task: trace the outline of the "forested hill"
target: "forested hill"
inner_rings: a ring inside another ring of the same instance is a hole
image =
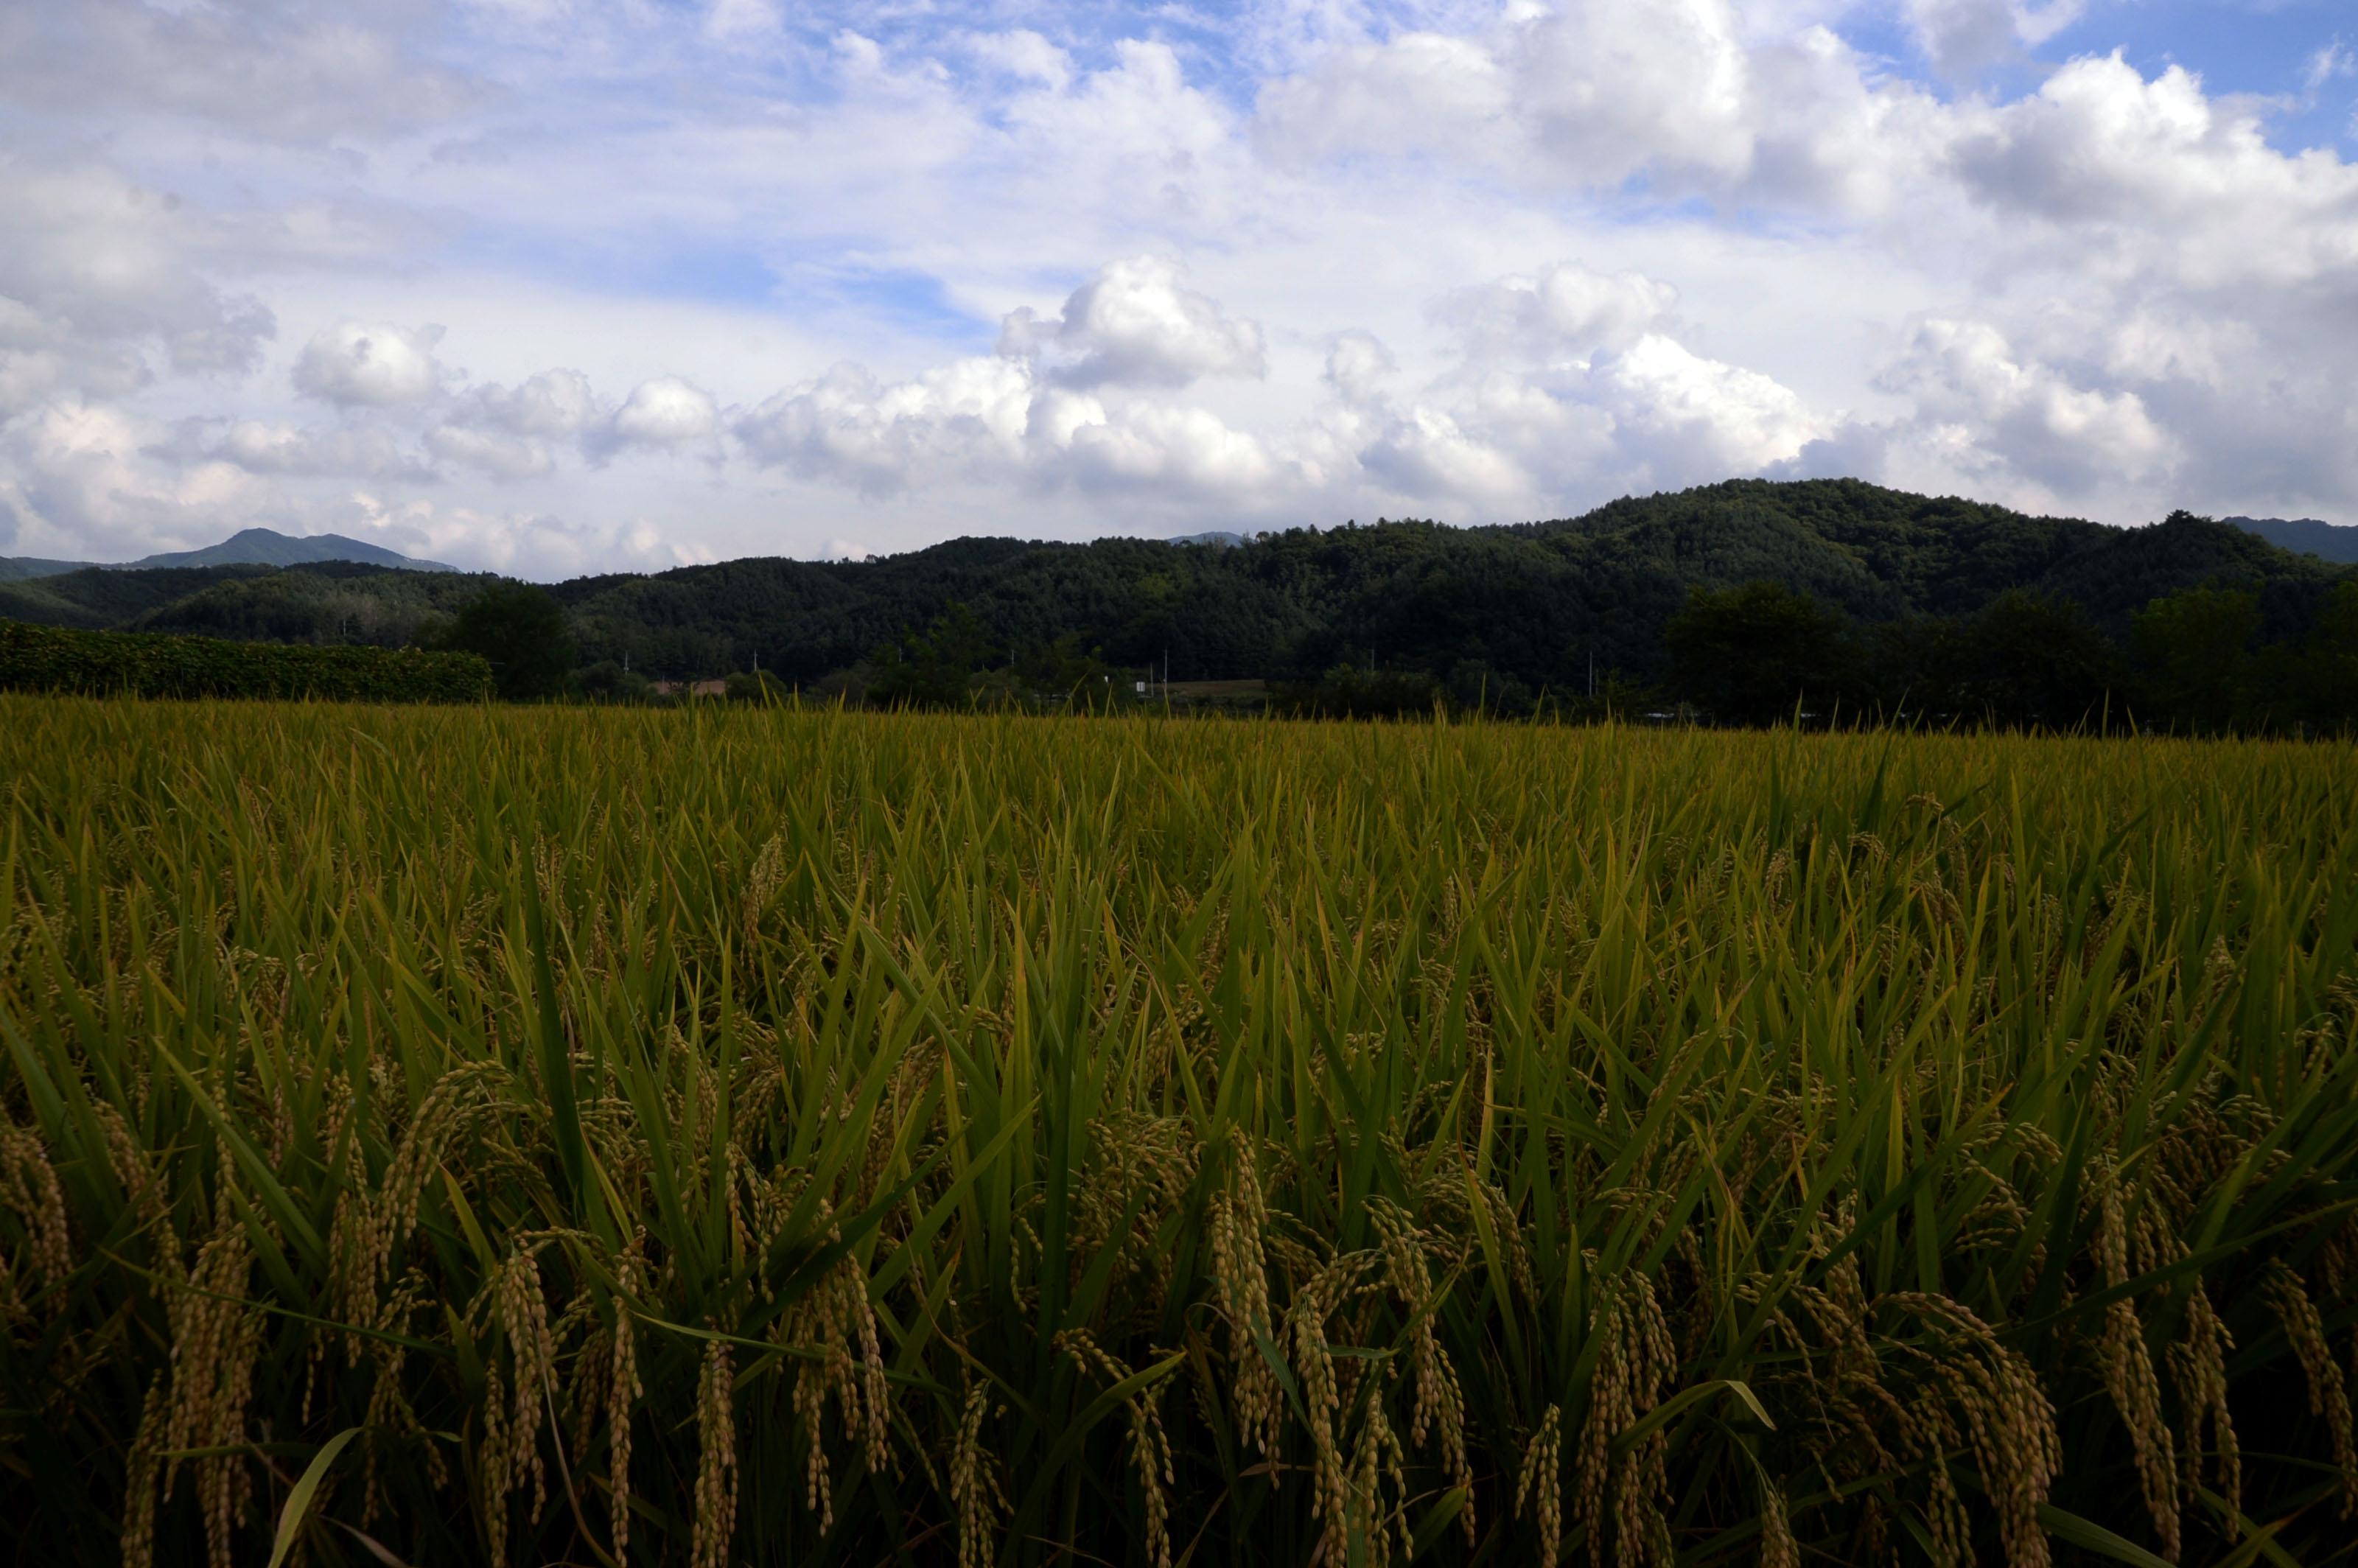
[[[857,665],[899,635],[963,603],[997,648],[1042,647],[1067,636],[1119,666],[1168,658],[1175,678],[1308,677],[1344,664],[1564,691],[1581,688],[1590,665],[1637,682],[1659,680],[1671,663],[1662,630],[1696,588],[1717,590],[1766,580],[1805,594],[1863,628],[1931,616],[1967,617],[2015,589],[2074,606],[2113,640],[2125,639],[2133,615],[2158,597],[2206,585],[2252,589],[2268,639],[2299,634],[2349,568],[2288,553],[2237,527],[2184,516],[2130,530],[1843,481],[1737,481],[1612,503],[1581,517],[1490,529],[1398,522],[1266,535],[1235,546],[1111,538],[1080,546],[971,536],[898,557],[837,564],[761,557],[654,574],[595,576],[555,586],[584,665],[627,656],[634,673],[694,677],[759,666],[801,683]],[[0,585],[0,617],[292,641],[405,641],[481,590],[486,578],[342,566],[74,574]]]

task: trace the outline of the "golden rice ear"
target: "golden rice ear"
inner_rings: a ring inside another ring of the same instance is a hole
[[[741,903],[743,938],[750,945],[759,941],[762,932],[762,919],[788,874],[784,833],[773,833],[764,843],[747,873]]]
[[[452,1142],[486,1116],[492,1088],[506,1082],[507,1073],[496,1061],[460,1063],[434,1083],[408,1121],[377,1192],[372,1195],[344,1189],[354,1200],[348,1210],[341,1199],[330,1240],[336,1275],[335,1301],[344,1322],[352,1326],[346,1336],[347,1365],[356,1365],[365,1352],[365,1336],[357,1331],[379,1327],[384,1308],[381,1294],[397,1254],[407,1245],[417,1226],[425,1188]]]
[[[25,1258],[45,1288],[62,1284],[72,1267],[72,1254],[62,1190],[41,1138],[32,1130],[0,1122],[0,1198],[18,1215],[30,1241]],[[10,1281],[13,1272],[5,1255],[0,1255],[0,1281]]]
[[[791,1400],[806,1450],[806,1507],[819,1518],[823,1531],[833,1527],[833,1479],[823,1429],[825,1407],[831,1396],[837,1402],[843,1428],[860,1448],[871,1470],[882,1473],[889,1464],[889,1392],[876,1318],[857,1253],[847,1252],[780,1320],[774,1337],[806,1353],[796,1360]],[[841,1240],[831,1206],[821,1199],[818,1214],[831,1241]]]
[[[554,1390],[555,1350],[534,1246],[519,1246],[492,1271],[469,1316],[497,1334],[507,1353],[507,1371],[503,1378],[496,1353],[487,1358],[483,1441],[478,1461],[485,1528],[494,1568],[507,1561],[512,1502],[529,1480],[532,1498],[526,1521],[536,1524],[547,1502],[545,1464],[540,1449],[541,1426]]]
[[[1413,1552],[1413,1539],[1406,1519],[1408,1494],[1404,1470],[1406,1454],[1384,1411],[1391,1379],[1388,1370],[1368,1378],[1364,1409],[1350,1468],[1349,1511],[1340,1534],[1347,1550],[1357,1545],[1373,1568],[1388,1568],[1395,1538],[1404,1561]],[[1392,1500],[1388,1506],[1382,1491],[1386,1481],[1391,1484]]]
[[[2064,1463],[2053,1408],[2028,1361],[2002,1342],[1973,1310],[1947,1297],[1902,1291],[1879,1298],[1880,1304],[1909,1314],[1929,1333],[1931,1344],[1920,1352],[1940,1402],[1918,1412],[1942,1448],[1969,1447],[1993,1510],[2009,1568],[2047,1568],[2051,1554],[2039,1512]],[[1955,1497],[1943,1463],[1934,1470],[1945,1504]],[[1966,1551],[1962,1532],[1950,1538],[1953,1550]]]
[[[253,1255],[249,1233],[224,1189],[214,1235],[201,1247],[182,1290],[173,1296],[171,1375],[162,1447],[170,1454],[162,1489],[170,1497],[181,1463],[192,1467],[211,1568],[232,1568],[235,1527],[244,1519],[253,1491],[246,1416],[262,1337],[261,1313],[247,1304]]]
[[[483,1437],[478,1459],[479,1504],[488,1546],[487,1560],[491,1568],[504,1568],[507,1559],[511,1520],[511,1488],[516,1452],[504,1400],[504,1383],[497,1358],[487,1361],[484,1382]]]
[[[110,1099],[93,1097],[90,1105],[105,1138],[109,1163],[139,1220],[167,1252],[178,1252],[178,1239],[172,1227],[165,1182],[138,1142],[126,1119]],[[352,1098],[346,1081],[340,1074],[332,1079],[328,1125],[330,1131],[340,1129]],[[323,1135],[322,1147],[332,1150],[339,1141]]]
[[[2180,1530],[2174,1439],[2161,1410],[2160,1388],[2134,1303],[2125,1296],[2108,1305],[2095,1354],[2105,1389],[2130,1437],[2141,1492],[2166,1559],[2175,1562],[2180,1552]],[[2119,1288],[2129,1282],[2130,1232],[2125,1217],[2127,1195],[2108,1156],[2095,1173],[2101,1194],[2096,1247],[2106,1288]]]
[[[991,1561],[995,1518],[1009,1511],[1009,1504],[998,1477],[996,1461],[986,1453],[983,1427],[1004,1411],[993,1404],[986,1385],[978,1379],[968,1386],[949,1468],[948,1489],[957,1521],[959,1568],[983,1568]]]
[[[2186,1491],[2192,1494],[2201,1486],[2206,1426],[2212,1462],[2211,1472],[2220,1496],[2226,1501],[2229,1520],[2242,1514],[2242,1467],[2238,1439],[2228,1403],[2226,1353],[2234,1342],[2217,1315],[2199,1273],[2189,1276],[2185,1332],[2180,1343],[2169,1347],[2169,1357],[2179,1393],[2184,1426],[2181,1440]]]
[[[2281,1260],[2272,1260],[2264,1278],[2263,1292],[2284,1328],[2307,1380],[2310,1414],[2325,1418],[2334,1465],[2341,1476],[2339,1516],[2346,1519],[2358,1510],[2358,1448],[2353,1448],[2352,1407],[2342,1368],[2332,1355],[2317,1307],[2301,1278]]]
[[[1336,1368],[1325,1330],[1325,1317],[1335,1303],[1324,1292],[1340,1293],[1344,1281],[1332,1265],[1299,1286],[1287,1311],[1295,1374],[1303,1390],[1303,1404],[1313,1448],[1312,1514],[1331,1530],[1338,1528],[1347,1506],[1347,1483],[1336,1428],[1342,1403]]]
[[[609,1514],[612,1536],[611,1554],[617,1563],[626,1563],[630,1530],[632,1434],[633,1414],[644,1391],[638,1372],[634,1297],[646,1290],[645,1231],[640,1228],[616,1261],[611,1347],[605,1408],[609,1438]]]
[[[154,1531],[162,1435],[167,1406],[164,1374],[158,1372],[149,1385],[126,1464],[126,1484],[121,1544],[123,1568],[152,1568],[154,1558]]]
[[[1516,1518],[1524,1518],[1527,1504],[1533,1506],[1541,1568],[1554,1568],[1559,1560],[1563,1529],[1562,1501],[1561,1409],[1552,1402],[1544,1411],[1539,1427],[1526,1446],[1520,1462],[1515,1505]]]
[[[1667,1436],[1658,1425],[1617,1458],[1614,1451],[1624,1435],[1660,1403],[1676,1367],[1673,1342],[1652,1282],[1633,1270],[1601,1281],[1595,1286],[1590,1333],[1600,1347],[1574,1458],[1575,1482],[1574,1522],[1586,1532],[1592,1559],[1598,1563],[1667,1563],[1671,1539],[1662,1503],[1668,1493],[1666,1465]],[[1607,1557],[1608,1519],[1613,1556]]]
[[[1276,1454],[1282,1424],[1282,1397],[1276,1373],[1267,1361],[1271,1348],[1282,1348],[1283,1339],[1271,1314],[1265,1238],[1268,1218],[1249,1137],[1238,1129],[1232,1131],[1228,1185],[1213,1193],[1206,1216],[1213,1305],[1228,1324],[1228,1366],[1240,1440],[1268,1458]]]
[[[1761,1532],[1760,1568],[1801,1568],[1801,1552],[1791,1529],[1783,1490],[1765,1478],[1761,1484]]]
[[[2127,1300],[2118,1300],[2107,1307],[2097,1355],[2106,1390],[2130,1436],[2140,1487],[2161,1545],[2161,1556],[2174,1562],[2179,1555],[2180,1525],[2177,1490],[2175,1444],[2162,1412],[2160,1390],[2135,1308]]]
[[[1465,1404],[1456,1371],[1434,1330],[1438,1307],[1427,1250],[1428,1238],[1404,1209],[1383,1199],[1370,1200],[1369,1213],[1381,1238],[1387,1286],[1398,1300],[1401,1311],[1412,1321],[1409,1349],[1412,1393],[1410,1442],[1422,1447],[1430,1434],[1437,1439],[1443,1465],[1450,1483],[1464,1491],[1459,1514],[1461,1532],[1470,1549],[1478,1538],[1472,1472],[1465,1444]]]
[[[1131,1459],[1146,1508],[1145,1542],[1149,1558],[1159,1568],[1171,1568],[1170,1487],[1175,1481],[1170,1446],[1159,1408],[1159,1384],[1124,1399],[1129,1422]],[[1132,1375],[1132,1369],[1106,1352],[1086,1328],[1061,1331],[1055,1338],[1055,1346],[1086,1377],[1099,1377],[1110,1385],[1119,1385]]]
[[[690,1551],[691,1568],[728,1568],[735,1529],[738,1492],[738,1459],[732,1399],[733,1370],[730,1346],[723,1340],[708,1340],[698,1381],[696,1411],[699,1456]]]

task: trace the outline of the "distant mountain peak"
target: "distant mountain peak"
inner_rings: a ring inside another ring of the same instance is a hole
[[[113,569],[152,569],[236,565],[292,566],[333,562],[351,562],[395,569],[452,571],[460,569],[443,563],[412,557],[388,548],[340,535],[288,535],[266,527],[250,525],[215,545],[188,551],[160,553],[121,564],[24,558],[0,559],[0,580],[19,580],[55,576],[102,565]]]
[[[142,568],[251,564],[286,566],[331,561],[347,561],[392,568],[446,571],[457,569],[443,563],[417,559],[384,547],[339,535],[287,535],[264,526],[245,527],[219,544],[195,550],[154,555],[127,565]]]
[[[2237,516],[2221,520],[2289,551],[2312,555],[2331,562],[2358,565],[2358,525],[2339,525],[2317,519],[2259,519]]]

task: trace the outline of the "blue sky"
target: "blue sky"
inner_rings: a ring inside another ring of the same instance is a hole
[[[0,551],[120,559],[259,525],[356,534],[433,557],[540,576],[767,553],[822,556],[903,549],[968,531],[1062,537],[1280,526],[1390,514],[1473,523],[1569,514],[1617,495],[1747,475],[1842,475],[2133,524],[2174,509],[2358,518],[2358,16],[2337,0],[1248,0],[1144,6],[532,0],[89,0],[0,15]]]
[[[2041,51],[2050,56],[2124,49],[2130,61],[2149,75],[2174,62],[2202,71],[2213,92],[2266,94],[2305,93],[2310,67],[2340,34],[2358,44],[2358,17],[2334,0],[2283,0],[2278,5],[2226,0],[2133,0],[2096,6],[2058,33]],[[2299,116],[2295,145],[2347,136],[2350,92],[2342,91],[2320,116]]]

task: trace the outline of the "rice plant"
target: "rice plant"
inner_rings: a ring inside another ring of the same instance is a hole
[[[2351,1388],[2358,1363],[2358,752],[2341,745],[854,715],[146,704],[13,697],[0,699],[0,1526],[15,1562],[102,1563],[2338,1563],[2358,1533]]]

